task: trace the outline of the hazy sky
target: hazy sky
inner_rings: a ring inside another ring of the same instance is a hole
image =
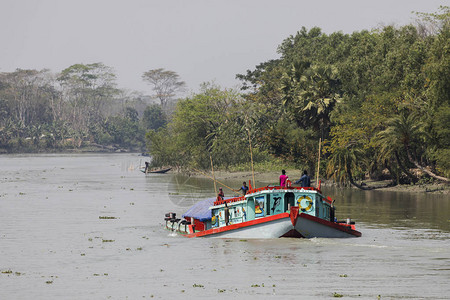
[[[413,22],[415,18],[411,11],[436,12],[440,5],[450,5],[450,0],[317,0],[311,1],[287,0],[122,0],[0,0],[0,72],[10,72],[17,68],[28,69],[40,69],[47,68],[56,73],[74,64],[101,62],[114,68],[118,76],[118,87],[150,93],[150,87],[141,80],[142,73],[150,69],[163,68],[177,72],[187,84],[189,89],[195,91],[202,82],[214,80],[223,87],[234,87],[239,83],[234,76],[254,67],[259,63],[279,57],[276,51],[278,45],[287,37],[294,34],[304,26],[308,29],[317,25],[327,33],[338,31],[348,33],[390,24],[403,25]]]

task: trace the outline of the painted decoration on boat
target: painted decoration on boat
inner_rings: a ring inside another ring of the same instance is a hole
[[[278,197],[273,196],[272,202],[270,210],[272,215],[276,214],[281,213],[283,209],[282,208],[281,204],[282,202],[281,200],[282,198],[278,196]]]
[[[313,201],[309,196],[303,195],[304,196],[300,196],[297,200],[297,204],[301,211],[304,212],[309,212],[313,210]]]
[[[265,197],[264,196],[260,196],[255,198],[255,217],[262,217],[265,215],[264,208]]]

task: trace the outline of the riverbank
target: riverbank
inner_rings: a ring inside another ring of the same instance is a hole
[[[381,181],[367,180],[362,182],[366,187],[373,188],[378,191],[389,191],[400,192],[419,193],[450,194],[450,185],[443,183],[420,183],[413,185],[408,184],[384,187],[390,183],[390,181]],[[239,172],[215,171],[214,175],[217,181],[236,180],[240,180],[245,181],[252,180],[252,172],[245,171]],[[254,175],[255,179],[259,184],[272,185],[278,184],[279,172],[270,171],[268,172],[255,172]],[[302,172],[298,170],[286,170],[286,172],[292,182],[293,182],[301,177]],[[319,179],[322,181],[321,185],[331,187],[343,187],[330,180]],[[197,177],[208,178],[212,177],[211,173],[205,174],[198,172],[192,171],[188,175]],[[315,187],[315,178],[311,178],[311,184]],[[350,186],[346,186],[357,189],[356,187]]]
[[[20,146],[20,149],[12,149],[0,148],[0,154],[32,154],[55,153],[74,153],[78,154],[85,153],[142,153],[146,151],[145,148],[133,147],[123,147],[117,144],[113,144],[103,145],[95,143],[87,142],[79,147],[75,147],[74,145],[68,144],[64,146],[55,148],[39,147],[29,142]]]

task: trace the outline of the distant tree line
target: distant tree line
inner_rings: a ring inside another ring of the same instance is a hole
[[[249,167],[251,146],[255,162],[264,165],[278,159],[289,165],[307,169],[314,174],[317,161],[319,137],[322,141],[321,176],[331,178],[338,182],[350,183],[364,189],[358,182],[363,178],[390,179],[392,184],[409,183],[434,179],[447,182],[450,175],[450,14],[449,7],[441,7],[436,14],[420,14],[416,24],[399,27],[391,26],[345,34],[339,32],[324,34],[320,28],[302,29],[294,35],[285,39],[278,48],[280,58],[261,63],[253,70],[237,76],[242,82],[242,92],[225,90],[211,84],[205,84],[199,93],[178,102],[173,115],[167,126],[147,132],[148,148],[156,163],[191,168],[209,169],[212,160],[218,169],[241,165]]]
[[[174,99],[175,93],[184,85],[175,73],[167,73],[162,69],[155,70],[153,74],[164,73],[159,77],[173,79],[175,81],[159,83],[157,88],[168,88],[171,93],[165,95],[163,106],[157,103],[152,103],[151,98],[118,89],[116,83],[116,76],[113,69],[100,63],[75,64],[54,75],[48,70],[26,70],[18,69],[13,72],[0,73],[0,153],[52,151],[65,151],[69,149],[99,151],[117,151],[124,150],[145,151],[144,135],[147,130],[159,128],[167,124],[168,101]],[[153,97],[159,99],[160,94]],[[170,87],[176,85],[175,90]],[[146,76],[147,80],[152,76]]]

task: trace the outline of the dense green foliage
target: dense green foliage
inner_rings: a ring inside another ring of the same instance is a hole
[[[240,95],[209,86],[196,95],[179,102],[173,119],[163,131],[151,131],[146,137],[149,148],[157,163],[206,168],[210,168],[210,154],[217,166],[226,168],[232,165],[250,163],[249,136],[257,162],[278,158],[314,173],[319,138],[323,140],[322,174],[341,182],[349,182],[357,185],[357,180],[368,177],[379,179],[385,177],[390,178],[394,184],[402,182],[416,183],[423,174],[446,181],[450,174],[450,122],[450,38],[450,15],[448,7],[441,7],[439,14],[422,14],[418,24],[399,27],[390,26],[370,31],[365,30],[348,34],[337,32],[327,35],[318,28],[302,29],[282,42],[278,49],[281,58],[261,63],[253,70],[237,77],[242,80],[244,93]]]

